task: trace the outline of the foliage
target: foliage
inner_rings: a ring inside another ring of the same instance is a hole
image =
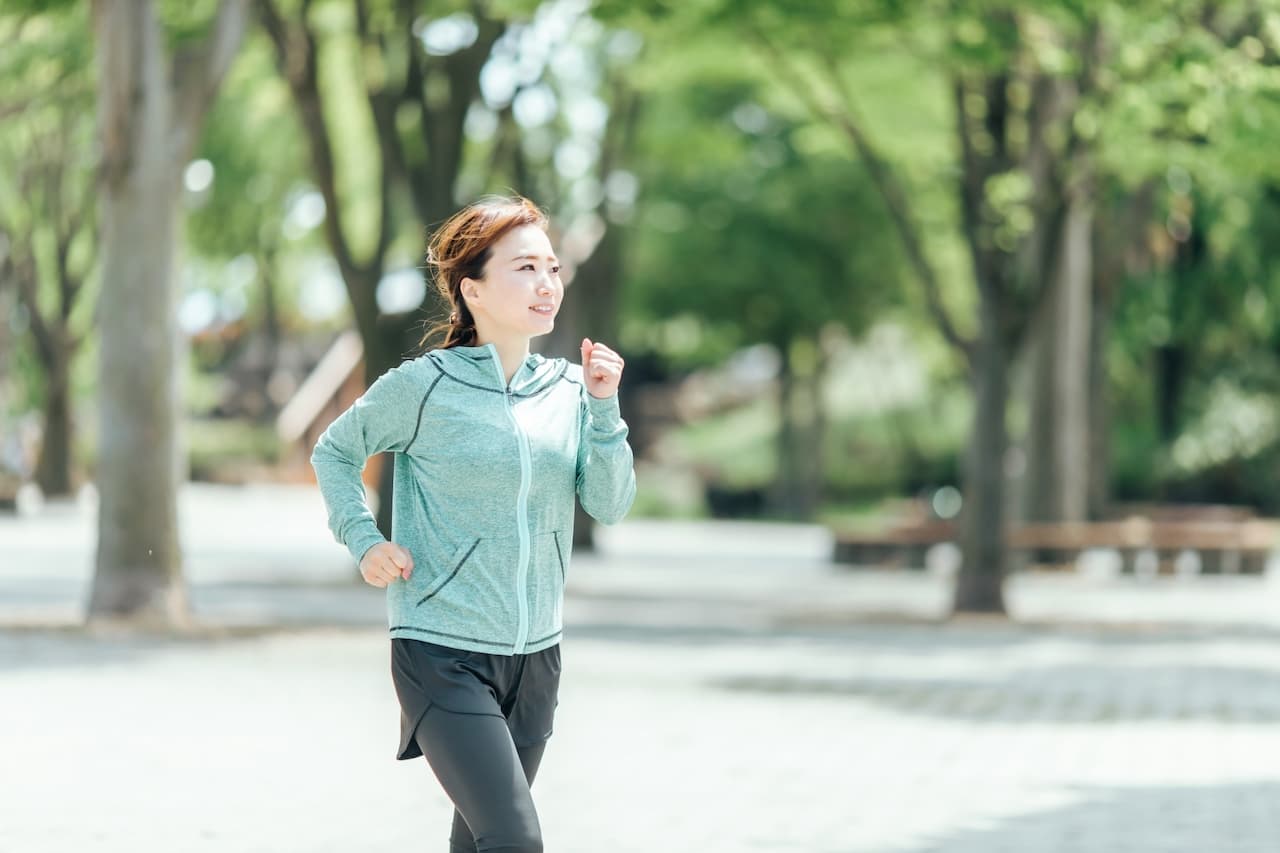
[[[815,339],[823,327],[833,322],[857,333],[882,310],[901,301],[900,262],[883,219],[875,214],[871,192],[862,171],[844,159],[806,149],[805,126],[766,107],[768,87],[749,73],[717,61],[731,46],[713,41],[682,67],[667,65],[667,56],[652,57],[674,77],[661,91],[650,91],[637,176],[643,189],[632,228],[636,237],[628,283],[624,333],[634,344],[665,352],[678,364],[711,363],[742,346],[765,341],[783,349],[800,337]],[[685,85],[684,74],[697,80],[697,85]]]
[[[1280,160],[1272,151],[1280,126],[1280,7],[1275,0],[997,3],[993,1],[597,0],[586,15],[572,3],[402,4],[370,0],[364,33],[351,0],[315,0],[308,23],[319,42],[319,86],[334,159],[336,209],[358,267],[377,246],[383,215],[391,217],[385,270],[419,266],[433,157],[427,119],[447,100],[449,74],[463,58],[460,50],[423,53],[427,29],[442,22],[500,21],[480,89],[464,105],[464,143],[455,184],[436,194],[451,206],[485,191],[520,189],[544,201],[565,226],[596,216],[625,237],[621,343],[632,352],[655,351],[678,370],[717,363],[748,343],[807,352],[830,324],[857,333],[890,316],[910,329],[933,384],[927,400],[886,411],[844,411],[830,424],[828,489],[843,500],[953,480],[969,401],[956,385],[962,363],[943,343],[872,178],[834,117],[848,105],[905,189],[946,309],[966,338],[975,333],[977,298],[957,189],[960,168],[953,83],[1034,68],[1062,80],[1083,73],[1086,57],[1075,48],[1096,26],[1104,32],[1094,88],[1077,105],[1069,126],[1095,157],[1095,200],[1104,230],[1127,228],[1106,353],[1115,489],[1122,498],[1155,495],[1270,501],[1276,439],[1263,425],[1238,445],[1214,431],[1214,423],[1239,423],[1280,396]],[[314,323],[301,306],[320,262],[333,267],[321,224],[298,213],[319,189],[307,132],[264,29],[255,30],[228,77],[195,156],[212,165],[212,184],[186,194],[189,287],[210,287],[250,317],[259,316],[264,276],[275,277],[289,330]],[[31,246],[49,257],[48,217],[18,182],[22,158],[50,134],[62,138],[78,192],[92,190],[92,76],[87,4],[8,0],[0,5],[0,115],[0,220],[47,229]],[[773,476],[775,417],[765,405],[687,429],[680,440],[692,459],[725,468],[734,483],[760,486]],[[983,182],[983,199],[996,239],[1017,243],[1031,214],[1026,171],[1011,168]],[[215,2],[159,3],[170,44],[193,44]],[[605,127],[633,105],[640,104],[632,165],[608,169]],[[42,382],[26,333],[9,364],[25,379],[24,407],[40,403]],[[434,81],[403,97],[409,51],[419,51]],[[374,105],[391,97],[396,158],[386,159]],[[1115,210],[1148,192],[1151,213],[1131,228],[1112,218]],[[72,372],[83,395],[91,389],[92,343]],[[78,335],[90,331],[93,304],[86,298],[71,319]],[[92,262],[93,240],[79,239],[72,260],[83,271]],[[970,91],[958,109],[985,116],[990,100]],[[1016,79],[1005,92],[1016,105],[1035,102]],[[297,16],[301,3],[278,0],[283,17]],[[52,309],[56,294],[44,279],[39,299]],[[204,376],[190,396],[214,385]]]
[[[249,39],[229,74],[208,119],[192,170],[206,168],[200,184],[186,191],[188,248],[192,258],[183,287],[188,296],[204,288],[218,302],[222,323],[233,323],[245,318],[261,318],[267,282],[275,289],[284,328],[297,327],[306,322],[299,310],[303,297],[300,276],[285,275],[287,269],[323,252],[314,223],[316,197],[301,153],[305,148],[284,84],[275,77],[268,45],[261,35]]]
[[[909,404],[874,412],[833,416],[827,438],[824,496],[833,505],[874,500],[884,496],[910,495],[920,491],[959,482],[959,460],[969,419],[969,403],[962,387],[957,385]],[[762,489],[776,479],[776,405],[763,398],[680,428],[672,434],[668,452],[684,466],[729,489]]]
[[[24,280],[33,287],[14,319],[15,345],[13,368],[19,381],[13,405],[20,409],[44,405],[47,370],[52,359],[73,355],[91,329],[94,283],[90,280],[96,253],[93,144],[93,97],[86,9],[70,4],[32,10],[21,3],[0,7],[0,36],[8,45],[0,55],[0,117],[5,131],[0,137],[0,276],[22,293]]]

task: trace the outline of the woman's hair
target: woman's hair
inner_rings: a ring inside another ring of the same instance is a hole
[[[461,209],[440,226],[432,236],[427,250],[426,264],[432,271],[432,282],[451,312],[447,320],[430,326],[423,335],[420,345],[425,352],[431,338],[441,331],[446,333],[440,348],[475,345],[477,333],[473,317],[460,292],[460,285],[464,278],[482,279],[484,267],[491,256],[493,244],[514,228],[532,224],[546,231],[549,219],[534,203],[524,197],[487,196]]]

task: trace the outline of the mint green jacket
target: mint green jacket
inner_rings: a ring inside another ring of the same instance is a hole
[[[334,537],[359,561],[370,547],[385,541],[366,503],[361,474],[368,457],[387,450],[395,454],[392,540],[413,554],[414,568],[408,581],[399,579],[386,587],[390,636],[504,655],[532,653],[556,644],[561,638],[563,595],[573,537],[575,493],[586,512],[605,525],[620,522],[635,501],[636,483],[627,426],[620,415],[617,394],[600,400],[585,391],[582,365],[531,353],[507,384],[494,344],[432,350],[385,373],[323,432],[311,457]]]

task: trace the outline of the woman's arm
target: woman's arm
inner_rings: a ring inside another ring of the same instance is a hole
[[[581,411],[576,491],[585,511],[602,524],[615,524],[624,517],[634,502],[636,487],[632,450],[626,440],[629,428],[621,417],[617,392],[607,398],[597,398],[584,390]]]
[[[311,461],[328,513],[329,527],[337,541],[345,545],[358,563],[370,548],[386,541],[368,507],[361,475],[368,458],[380,452],[406,450],[416,435],[422,400],[428,392],[428,383],[423,382],[417,368],[406,364],[392,369],[377,379],[359,399],[333,421],[321,436],[311,456]]]

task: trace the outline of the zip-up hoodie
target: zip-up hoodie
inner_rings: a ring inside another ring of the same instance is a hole
[[[575,492],[587,513],[606,525],[622,520],[637,494],[633,459],[616,394],[602,400],[586,392],[581,365],[530,353],[507,384],[494,344],[432,350],[387,372],[324,431],[311,457],[335,538],[359,561],[371,546],[385,542],[366,503],[361,474],[368,457],[384,451],[394,452],[393,540],[412,554],[414,567],[409,580],[397,579],[386,588],[390,637],[423,640],[462,649],[500,654],[528,654],[555,645],[561,637],[563,592],[573,537]]]

